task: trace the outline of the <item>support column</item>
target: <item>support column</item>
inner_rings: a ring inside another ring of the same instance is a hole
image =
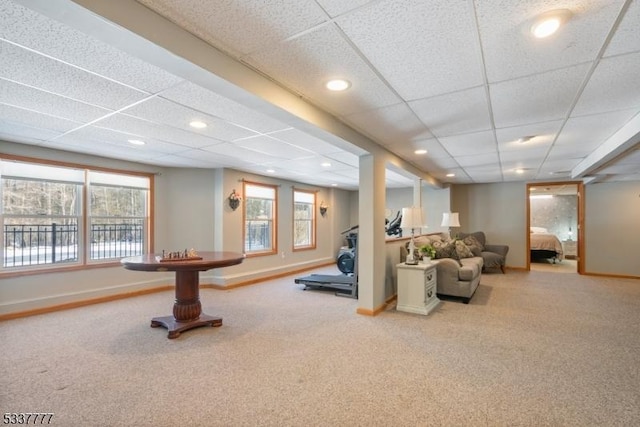
[[[357,312],[361,314],[374,315],[381,311],[385,308],[385,267],[386,255],[384,222],[385,200],[386,187],[385,182],[385,161],[380,156],[370,155],[360,156],[359,167],[359,202],[358,259],[358,307]]]

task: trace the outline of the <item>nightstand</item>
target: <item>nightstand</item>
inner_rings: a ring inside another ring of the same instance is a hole
[[[397,303],[396,310],[413,313],[426,315],[436,308],[440,301],[436,296],[437,288],[437,278],[436,265],[438,261],[433,261],[429,264],[406,265],[405,263],[397,264]]]
[[[577,255],[577,241],[573,240],[566,240],[562,242],[563,251],[565,258],[570,259],[575,259]]]

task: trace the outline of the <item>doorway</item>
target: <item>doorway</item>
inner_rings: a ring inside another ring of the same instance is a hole
[[[583,184],[579,182],[551,182],[543,183],[527,184],[526,210],[527,214],[527,270],[563,273],[576,273],[583,274],[583,266],[581,260],[583,236],[583,217],[584,207]]]

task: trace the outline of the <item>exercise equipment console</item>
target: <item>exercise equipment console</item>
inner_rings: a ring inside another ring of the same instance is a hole
[[[347,238],[349,249],[339,254],[337,261],[338,268],[343,274],[338,275],[316,274],[294,279],[296,284],[305,284],[305,289],[314,288],[327,288],[336,290],[336,295],[354,298],[358,298],[357,287],[358,282],[357,265],[357,232],[353,231],[358,229],[358,224],[340,233],[343,235],[347,234]]]

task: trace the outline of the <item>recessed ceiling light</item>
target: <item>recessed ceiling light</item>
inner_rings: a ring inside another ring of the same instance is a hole
[[[135,139],[129,139],[128,142],[134,145],[145,145],[146,143],[144,141]]]
[[[522,144],[527,142],[536,137],[534,136],[523,136],[517,140],[517,142]]]
[[[269,173],[275,173],[275,170],[273,169],[267,169],[266,172]]]
[[[569,19],[571,15],[571,11],[564,9],[557,10],[553,10],[542,14],[537,17],[531,28],[532,35],[537,38],[545,38],[555,33],[563,23]]]
[[[326,168],[331,167],[331,163],[329,162],[323,162],[322,164],[321,162],[321,166]]]
[[[455,177],[455,173],[449,173],[445,175],[447,176],[445,177]]]
[[[326,84],[326,88],[332,91],[343,91],[349,88],[351,84],[350,83],[349,81],[342,79],[331,79],[333,80],[329,80]]]
[[[189,123],[190,126],[194,128],[200,129],[208,127],[207,126],[207,124],[201,121],[195,120]]]
[[[332,184],[331,185],[331,186],[336,187],[339,185],[335,183],[334,183]]]
[[[427,153],[427,150],[425,149],[417,149],[419,150],[415,150],[414,153],[418,155],[422,155]]]

